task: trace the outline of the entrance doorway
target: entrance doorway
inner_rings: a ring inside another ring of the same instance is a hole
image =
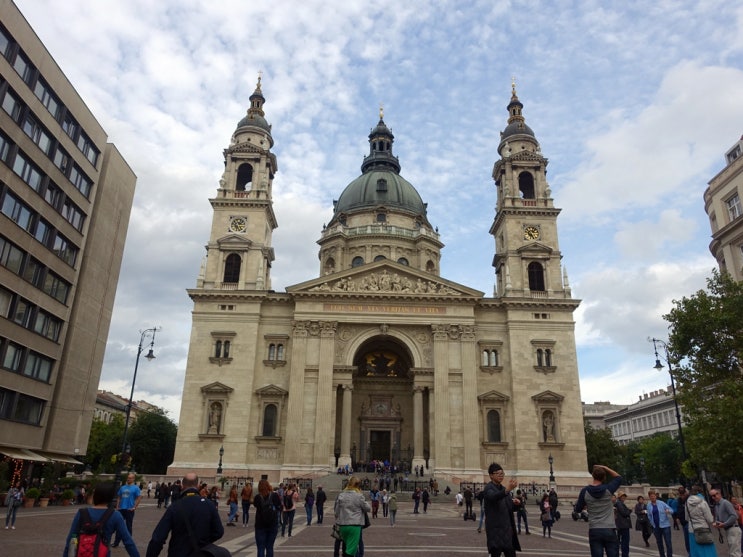
[[[370,460],[391,461],[391,431],[387,430],[370,430]]]

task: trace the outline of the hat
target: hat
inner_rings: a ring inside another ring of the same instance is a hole
[[[626,494],[625,492],[620,490],[620,491],[617,492],[617,497],[620,498],[626,496]]]

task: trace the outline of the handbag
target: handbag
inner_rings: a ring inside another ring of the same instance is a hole
[[[697,528],[693,530],[694,540],[699,545],[706,545],[713,544],[714,540],[712,534],[711,529],[707,527],[703,527],[701,528]]]
[[[362,529],[364,529],[368,528],[371,524],[371,522],[369,516],[367,512],[364,512],[364,519],[365,521],[363,527],[362,525]]]
[[[551,514],[548,512],[546,511],[541,514],[541,521],[545,522],[549,522],[551,519]]]
[[[340,527],[337,523],[332,525],[331,536],[332,537],[337,540],[341,540],[342,539],[340,533]]]

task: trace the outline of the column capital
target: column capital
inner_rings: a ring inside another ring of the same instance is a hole
[[[413,394],[422,394],[425,388],[423,386],[415,385],[412,389]]]
[[[341,388],[345,391],[353,392],[353,385],[351,384],[341,384]]]

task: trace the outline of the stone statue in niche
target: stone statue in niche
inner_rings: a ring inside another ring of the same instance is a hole
[[[546,411],[543,415],[543,422],[544,438],[545,442],[549,443],[553,443],[556,441],[554,431],[554,414],[550,411]]]
[[[213,402],[210,407],[209,416],[209,425],[207,433],[210,434],[219,434],[220,432],[222,409],[221,403],[217,402]]]

